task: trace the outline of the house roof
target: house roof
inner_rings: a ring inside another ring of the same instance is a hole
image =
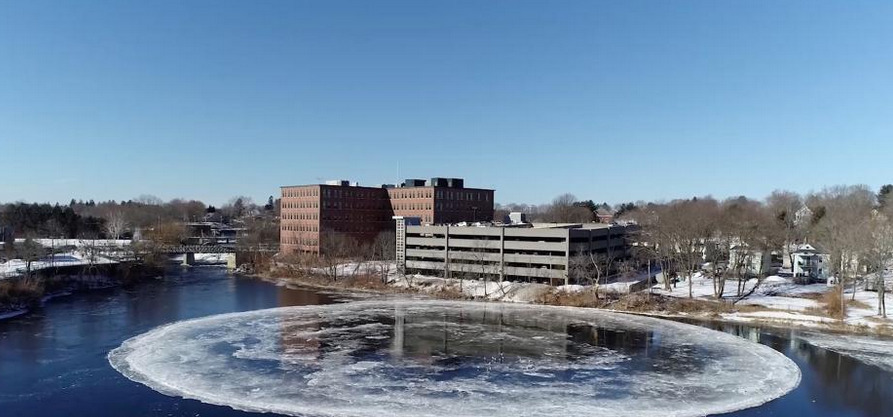
[[[797,246],[797,249],[792,253],[828,253],[824,248],[817,244],[813,243],[805,243]]]

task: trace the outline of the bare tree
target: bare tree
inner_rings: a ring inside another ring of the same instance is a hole
[[[158,206],[163,204],[163,200],[162,200],[156,196],[149,194],[143,194],[133,200],[134,202],[145,205],[154,205]]]
[[[396,240],[395,231],[384,231],[378,234],[371,245],[371,260],[376,270],[380,275],[382,283],[387,283],[391,269],[396,258]]]
[[[596,299],[599,299],[599,288],[606,273],[609,263],[604,254],[595,253],[588,251],[580,251],[569,260],[569,273],[571,278],[577,283],[590,286]]]
[[[642,204],[640,208],[627,214],[627,218],[637,223],[638,227],[632,234],[633,246],[633,255],[647,262],[652,261],[656,263],[664,277],[663,284],[665,290],[672,291],[673,286],[670,277],[675,274],[676,267],[679,262],[679,258],[674,235],[671,233],[670,222],[665,220],[670,216],[669,204]]]
[[[280,228],[278,222],[274,219],[267,217],[256,219],[247,219],[244,224],[245,232],[240,235],[237,241],[237,249],[249,255],[252,263],[256,268],[265,265],[270,259],[271,252],[268,250],[275,246],[279,241]]]
[[[793,257],[794,247],[797,241],[801,239],[803,235],[802,225],[797,223],[796,213],[805,206],[800,195],[794,192],[783,190],[775,190],[767,197],[766,202],[772,216],[777,229],[780,233],[783,246],[783,254],[791,265],[793,264]]]
[[[718,219],[716,240],[722,248],[728,249],[724,259],[725,265],[713,273],[721,282],[715,282],[715,294],[717,298],[721,298],[726,279],[731,278],[737,278],[736,296],[740,298],[745,297],[745,281],[750,278],[756,278],[757,282],[751,291],[755,290],[760,285],[764,272],[764,261],[772,250],[779,244],[775,230],[775,225],[770,217],[770,210],[759,202],[742,197],[725,200],[722,206],[722,212]]]
[[[32,274],[32,264],[35,262],[40,260],[46,256],[47,252],[46,248],[28,236],[22,243],[15,245],[16,255],[26,263],[26,270],[25,272],[26,278],[31,278]]]
[[[874,285],[877,291],[878,299],[878,315],[887,318],[885,301],[886,291],[885,271],[893,259],[893,205],[886,204],[881,206],[878,212],[871,217],[869,230],[871,234],[870,266],[874,269],[875,277],[875,281]]]
[[[372,245],[370,244],[354,240],[355,243],[352,266],[350,273],[350,277],[357,277],[361,272],[366,271],[365,267],[367,267],[372,259]]]
[[[580,251],[569,259],[568,272],[569,276],[575,283],[585,285],[591,285],[596,299],[598,299],[598,285],[599,279],[596,271],[594,271],[592,259],[586,254]]]
[[[128,224],[122,212],[117,209],[106,214],[105,219],[105,231],[110,239],[118,239],[123,235],[127,228]]]
[[[592,221],[594,217],[592,211],[584,207],[575,205],[577,198],[572,194],[566,193],[555,198],[542,217],[546,221],[550,222],[571,223],[587,223]]]
[[[871,246],[869,224],[871,213],[875,206],[875,195],[864,186],[835,186],[813,195],[809,198],[824,209],[824,214],[816,226],[817,237],[831,254],[831,270],[837,278],[841,302],[841,311],[845,311],[845,298],[843,294],[847,284],[852,283],[854,297],[856,288],[856,277],[859,261],[868,251]]]
[[[487,243],[489,241],[482,239],[476,239],[471,251],[472,261],[476,267],[476,272],[471,275],[479,279],[484,281],[484,296],[488,298],[488,288],[489,278],[492,271],[490,271],[489,251]]]
[[[658,219],[668,236],[669,245],[681,267],[686,273],[690,298],[693,297],[693,283],[692,279],[704,261],[708,246],[715,243],[713,239],[716,233],[718,205],[716,201],[711,198],[701,198],[703,199],[678,200],[671,203],[663,210]]]
[[[342,264],[356,255],[358,250],[358,244],[356,240],[349,235],[329,230],[322,233],[320,237],[320,250],[322,254],[321,259],[326,275],[334,281],[339,278],[339,270]]]
[[[654,281],[652,281],[653,275],[653,266],[656,265],[659,267],[663,266],[660,262],[659,253],[652,247],[647,246],[641,242],[635,240],[630,250],[631,260],[640,267],[644,265],[646,269],[647,279],[647,284],[649,289],[649,293],[653,292]]]
[[[258,210],[251,197],[241,196],[237,196],[232,198],[231,198],[227,204],[220,208],[221,213],[227,218],[232,219],[238,219]]]
[[[97,242],[97,236],[89,233],[81,236],[80,244],[78,248],[78,251],[83,258],[87,260],[88,264],[88,269],[92,269],[94,267],[103,251],[101,243]]]
[[[166,245],[177,245],[182,243],[187,237],[187,233],[185,225],[179,222],[168,222],[164,223],[158,224],[146,232],[146,238],[157,244]]]

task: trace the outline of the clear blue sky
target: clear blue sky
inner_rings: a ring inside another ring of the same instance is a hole
[[[0,1],[0,200],[49,201],[127,199],[146,193],[164,198],[187,197],[218,204],[239,193],[263,200],[283,185],[341,178],[374,184],[410,177],[453,176],[466,178],[466,185],[496,188],[497,202],[545,202],[563,191],[599,201],[655,200],[698,195],[763,197],[777,187],[803,192],[839,183],[865,183],[874,188],[893,180],[893,2],[883,1],[438,1],[74,1]]]

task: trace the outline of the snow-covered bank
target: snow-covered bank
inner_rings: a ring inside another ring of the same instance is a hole
[[[846,320],[838,321],[822,313],[824,307],[819,300],[823,294],[835,288],[822,284],[795,284],[791,279],[778,276],[767,277],[754,289],[758,282],[754,279],[746,281],[742,293],[748,296],[732,305],[732,301],[738,298],[738,281],[727,281],[725,289],[724,306],[720,308],[709,307],[719,302],[713,297],[713,281],[697,273],[692,283],[693,300],[702,304],[684,305],[689,299],[688,282],[682,280],[670,291],[664,290],[661,283],[650,290],[656,295],[678,300],[682,304],[657,302],[647,305],[623,303],[627,307],[618,307],[610,302],[592,302],[588,298],[594,289],[592,286],[576,285],[554,286],[525,282],[450,279],[421,275],[399,276],[393,263],[347,263],[334,268],[340,282],[345,278],[364,276],[388,277],[385,289],[431,295],[440,298],[468,298],[480,300],[530,304],[547,303],[588,306],[655,316],[767,325],[856,332],[876,332],[893,333],[893,318],[882,319],[876,316],[877,293],[858,289],[855,299],[865,304],[850,305]],[[630,283],[620,282],[598,286],[599,294],[613,293],[614,299],[630,292]],[[352,290],[342,284],[328,286],[323,278],[309,285],[334,290]],[[332,269],[318,268],[311,271],[322,276],[331,277]],[[272,280],[280,285],[295,284],[288,279]],[[888,302],[893,307],[893,295],[888,294]],[[852,296],[851,290],[847,290],[847,299]],[[641,295],[649,290],[632,293]],[[376,292],[381,288],[364,290]]]
[[[321,275],[342,277],[364,276],[387,276],[388,285],[401,289],[412,289],[427,293],[450,292],[469,298],[518,303],[533,303],[549,292],[555,292],[569,294],[591,291],[593,286],[573,285],[550,286],[546,284],[518,281],[502,281],[475,279],[446,278],[417,274],[403,276],[398,273],[395,263],[361,263],[346,263],[330,268],[312,268],[313,272]],[[624,294],[640,282],[632,281],[629,282],[617,282],[598,286],[599,293]]]
[[[770,311],[753,311],[722,314],[721,319],[734,322],[771,322],[801,325],[806,327],[835,326],[863,327],[874,330],[884,327],[893,328],[893,317],[882,318],[877,315],[878,299],[877,293],[857,287],[854,299],[859,302],[848,305],[846,318],[842,322],[819,314],[825,306],[818,300],[820,296],[837,288],[823,284],[812,284],[806,285],[794,283],[791,279],[778,276],[770,276],[762,280],[754,291],[758,281],[754,279],[746,281],[742,293],[747,294],[753,290],[752,294],[739,301],[738,305],[762,307]],[[693,298],[707,301],[715,301],[713,281],[708,277],[698,273],[691,280]],[[689,298],[689,281],[681,281],[670,291],[665,290],[662,285],[655,286],[653,290],[657,293],[670,297]],[[724,300],[730,301],[738,298],[738,281],[727,281],[724,290]],[[844,295],[849,302],[853,297],[853,288],[847,288]],[[886,294],[887,305],[893,306],[893,294]]]
[[[518,303],[530,303],[554,287],[543,284],[502,281],[504,282],[463,279],[449,279],[418,275],[403,277],[395,276],[390,279],[389,284],[398,288],[412,288],[430,293],[443,292],[454,292],[465,297],[493,301],[498,301]]]
[[[816,333],[810,332],[799,335],[799,338],[812,345],[850,357],[885,370],[893,373],[893,340],[862,336],[851,335]]]
[[[55,247],[72,246],[80,248],[86,246],[123,248],[132,243],[132,240],[126,239],[61,239],[40,238],[32,240],[43,246],[48,247]],[[14,243],[23,243],[26,239],[17,238]]]
[[[90,254],[82,249],[78,249],[49,255],[31,263],[32,272],[50,268],[55,268],[75,266],[100,265],[109,265],[121,263],[125,258],[110,255],[121,245],[131,241],[108,241],[110,246],[104,247],[110,251],[103,254],[102,250],[98,250],[98,254]],[[13,277],[24,276],[27,270],[27,262],[21,259],[12,259],[7,262],[0,264],[0,280]],[[208,253],[195,253],[195,263],[201,265],[218,265],[227,263],[226,254]],[[182,262],[186,254],[172,256],[170,261]],[[92,241],[70,239],[69,241],[78,242],[82,245]],[[38,239],[39,243],[45,244],[50,239]],[[103,248],[103,246],[97,246],[97,248]],[[57,242],[65,240],[54,240]]]
[[[117,260],[102,256],[93,256],[92,260],[87,256],[80,252],[76,251],[71,251],[47,256],[31,263],[31,270],[36,271],[49,268],[74,266],[97,265],[106,265],[120,263]],[[0,279],[24,275],[27,270],[27,262],[21,259],[12,259],[7,262],[0,264]]]

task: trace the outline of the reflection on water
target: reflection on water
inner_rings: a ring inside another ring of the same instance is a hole
[[[283,412],[294,415],[369,416],[439,416],[444,413],[456,416],[552,416],[560,407],[565,413],[597,417],[624,414],[653,417],[663,416],[667,407],[673,407],[677,416],[692,416],[756,406],[789,392],[799,381],[800,373],[795,364],[774,351],[732,336],[692,326],[655,319],[588,310],[577,310],[535,306],[427,300],[380,300],[337,305],[268,310],[209,317],[163,327],[128,340],[109,355],[111,364],[126,377],[164,393],[247,410]],[[678,404],[677,396],[684,396],[687,402]]]
[[[383,330],[361,340],[352,354],[360,360],[379,359],[385,356],[410,360],[420,364],[466,363],[473,361],[508,361],[520,358],[539,358],[544,356],[574,362],[607,351],[619,353],[631,359],[628,371],[661,369],[668,373],[698,371],[700,364],[696,358],[719,354],[710,347],[697,344],[666,346],[660,343],[659,332],[595,325],[585,322],[576,322],[557,314],[540,314],[531,316],[516,312],[508,313],[496,310],[451,310],[439,312],[416,312],[408,316],[404,310],[398,308],[391,314],[352,316],[348,318],[324,319],[283,327],[281,337],[284,350],[307,353],[312,349],[321,358],[323,354],[341,348],[341,340],[328,340],[339,333],[319,333],[319,337],[306,337],[307,332],[327,329],[354,328],[383,325]]]
[[[793,393],[757,410],[749,410],[733,414],[743,416],[768,415],[763,413],[779,410],[794,412],[799,415],[842,416],[893,416],[893,374],[878,367],[870,365],[848,356],[814,346],[801,339],[799,330],[765,329],[744,325],[717,323],[696,323],[703,326],[737,335],[762,344],[770,346],[795,360],[801,368],[803,375],[801,386]]]
[[[291,290],[255,280],[234,278],[217,268],[173,269],[168,278],[126,289],[109,289],[52,300],[45,307],[26,316],[0,321],[0,416],[86,415],[101,416],[193,416],[197,415],[246,416],[253,414],[162,395],[126,379],[109,367],[104,355],[128,338],[169,322],[221,313],[283,306],[331,303],[331,298],[313,291]],[[631,369],[648,367],[646,358],[661,362],[667,370],[675,361],[661,343],[660,333],[602,328],[579,322],[556,323],[543,317],[521,317],[487,312],[454,316],[438,315],[415,318],[395,314],[390,320],[379,318],[388,326],[383,338],[363,340],[364,348],[353,354],[362,356],[381,355],[413,361],[449,361],[453,357],[513,360],[538,354],[527,345],[509,337],[484,343],[470,341],[462,323],[480,324],[497,331],[510,326],[521,339],[552,333],[561,336],[547,340],[559,359],[573,362],[593,349],[610,349],[639,360],[631,360]],[[712,324],[708,326],[772,347],[790,357],[800,366],[803,378],[800,386],[788,395],[761,407],[729,414],[733,416],[893,416],[893,374],[850,357],[813,346],[798,339],[797,332],[762,329],[749,326]],[[299,351],[311,350],[322,356],[334,347],[324,338],[296,337],[299,333],[319,330],[338,324],[319,321],[281,330],[281,345]]]

